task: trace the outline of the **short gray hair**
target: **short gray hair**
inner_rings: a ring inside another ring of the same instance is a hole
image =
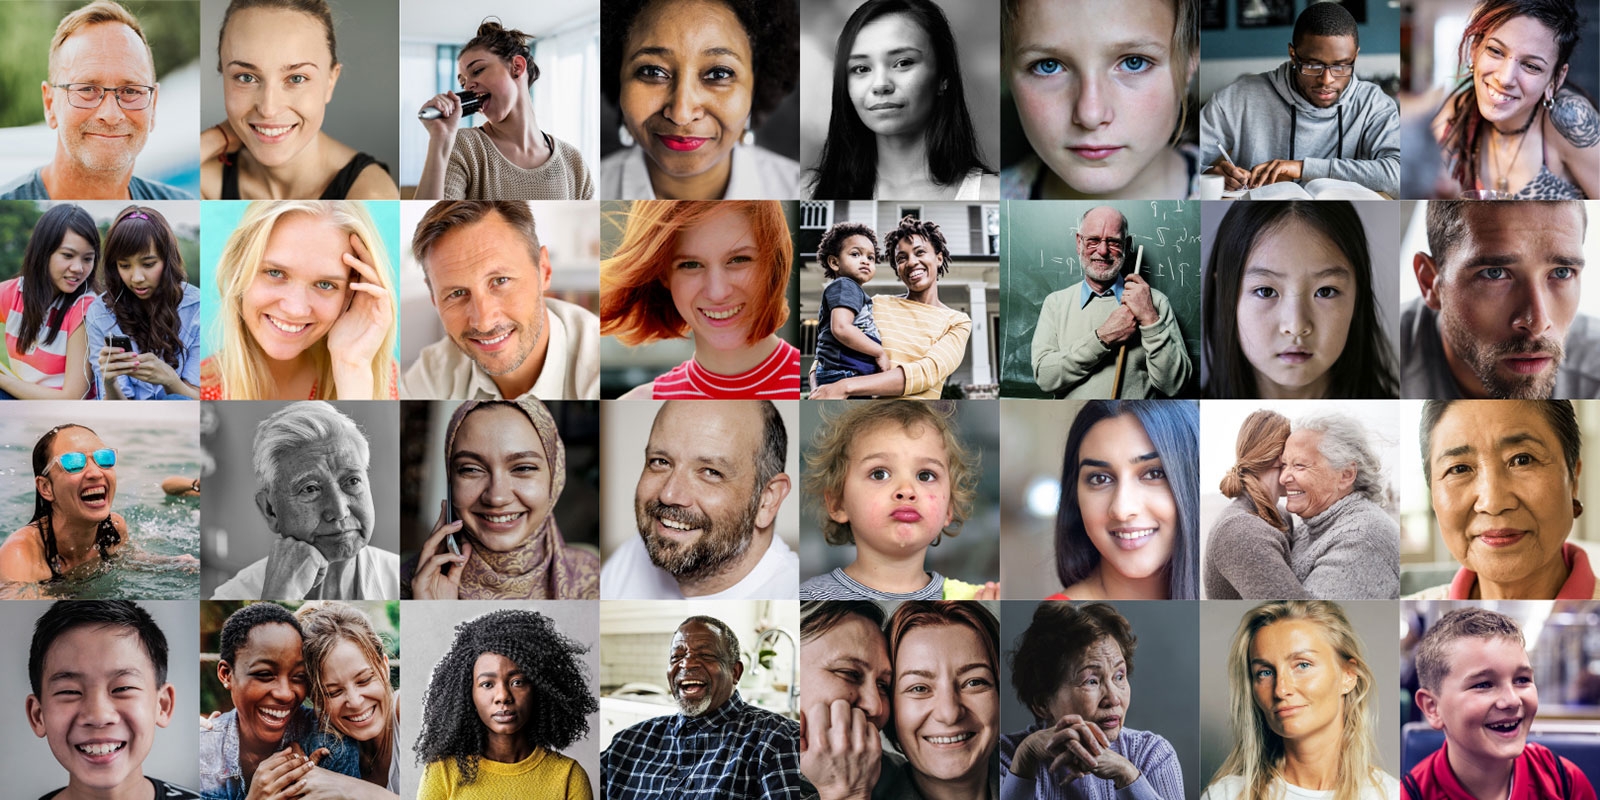
[[[1336,412],[1323,412],[1304,417],[1294,423],[1293,430],[1321,433],[1321,438],[1318,445],[1318,452],[1337,470],[1350,465],[1357,470],[1352,491],[1379,505],[1384,505],[1387,491],[1387,480],[1368,431],[1356,418]]]
[[[1100,208],[1108,208],[1118,214],[1120,220],[1119,224],[1120,238],[1125,241],[1130,238],[1129,225],[1126,215],[1116,208],[1109,206],[1094,206],[1084,211],[1080,216],[1078,230],[1081,231],[1088,214]]]
[[[368,439],[354,421],[325,400],[291,402],[258,424],[253,442],[253,468],[258,488],[266,488],[276,483],[278,478],[278,464],[286,452],[318,442],[333,439],[336,434],[343,433],[354,440],[364,464],[370,465],[370,449]]]

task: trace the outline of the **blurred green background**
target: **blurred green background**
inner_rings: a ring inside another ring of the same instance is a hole
[[[25,249],[37,220],[54,203],[47,201],[0,201],[0,282],[19,275]],[[191,201],[162,201],[139,204],[157,210],[167,219],[177,237],[189,283],[199,288],[200,284],[199,255],[199,204]],[[106,232],[117,215],[131,203],[124,201],[86,201],[77,203],[95,219],[103,244]],[[0,9],[7,4],[0,0]],[[52,248],[59,243],[49,243]]]

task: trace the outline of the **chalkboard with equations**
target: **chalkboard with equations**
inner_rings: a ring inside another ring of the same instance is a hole
[[[1183,333],[1195,374],[1181,395],[1197,396],[1201,341],[1201,203],[1193,201],[1006,201],[1001,218],[1001,393],[1002,397],[1047,398],[1034,381],[1031,363],[1031,345],[1040,310],[1048,294],[1074,285],[1083,279],[1074,236],[1083,213],[1097,206],[1112,206],[1127,218],[1134,246],[1128,253],[1124,274],[1129,274],[1140,245],[1145,249],[1140,274],[1168,299]]]

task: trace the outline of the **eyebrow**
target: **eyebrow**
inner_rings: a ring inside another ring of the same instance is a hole
[[[1085,458],[1080,460],[1079,465],[1080,469],[1087,466],[1108,469],[1113,466],[1110,462],[1094,459]],[[1160,456],[1156,452],[1151,452],[1131,458],[1128,462],[1135,464],[1155,460],[1159,460]]]
[[[1302,650],[1298,650],[1288,654],[1284,659],[1287,661],[1304,658],[1315,658],[1318,654],[1314,651]],[[1274,666],[1270,661],[1257,657],[1253,657],[1249,660],[1251,664],[1259,664],[1270,667]]]
[[[629,56],[629,61],[645,56],[670,57],[677,55],[673,49],[665,46],[652,45],[640,47]],[[703,49],[700,55],[730,57],[744,64],[745,60],[741,54],[732,49],[725,47],[718,46]]]
[[[530,450],[528,451],[520,451],[505,455],[506,460],[518,460],[536,458],[543,460],[545,455],[539,451]],[[486,462],[490,460],[484,456],[473,451],[461,450],[457,450],[452,456],[452,458],[468,458]]]
[[[956,669],[953,674],[960,675],[978,669],[992,671],[991,666],[986,662],[972,662]],[[936,673],[930,670],[914,670],[916,669],[903,672],[900,677],[913,676],[934,679],[938,677]]]
[[[1532,443],[1542,446],[1549,446],[1539,437],[1530,433],[1523,432],[1505,436],[1497,440],[1497,445],[1502,448],[1528,443]],[[1476,448],[1468,443],[1447,449],[1440,454],[1439,458],[1450,458],[1475,452]]]
[[[475,58],[465,66],[465,68],[462,72],[458,72],[457,77],[458,83],[464,83],[464,72],[471,69],[476,65],[486,60],[482,58]]]
[[[893,454],[887,451],[882,451],[863,455],[858,459],[864,462],[876,459],[885,459],[890,458]],[[930,463],[943,466],[947,463],[944,460],[931,457],[926,457],[919,460],[923,463]]]
[[[477,679],[488,678],[500,678],[499,672],[484,672],[477,675]],[[514,669],[506,674],[506,677],[515,677],[519,676],[526,677],[526,674],[520,669]]]
[[[691,461],[700,464],[710,465],[724,472],[732,472],[736,467],[735,462],[724,456],[700,455],[685,457],[681,460]],[[646,454],[647,459],[658,456],[670,459],[675,458],[672,454],[660,448],[654,447],[647,447]]]
[[[314,275],[307,280],[314,282],[319,281],[342,282],[347,282],[350,278],[349,272],[343,273],[325,273],[321,275]],[[297,268],[292,266],[273,261],[274,260],[264,258],[262,262],[263,267],[269,267],[281,270],[287,272],[296,272]]]
[[[299,62],[281,67],[283,71],[292,71],[306,68],[319,69],[318,65],[314,62]],[[229,61],[227,66],[237,66],[249,70],[262,71],[262,68],[254,64],[238,60]]]
[[[923,49],[909,46],[903,46],[889,50],[885,55],[892,56],[902,54],[908,54],[922,55]],[[870,58],[870,54],[858,53],[853,53],[848,57],[852,60],[859,59],[866,59]]]
[[[1313,272],[1311,278],[1317,279],[1328,277],[1349,277],[1353,271],[1348,267],[1343,265],[1336,265]],[[1286,274],[1264,267],[1254,266],[1246,269],[1245,277],[1264,276],[1276,278],[1285,278]]]
[[[1489,254],[1475,255],[1464,260],[1462,266],[1466,268],[1483,267],[1514,267],[1523,263],[1523,259],[1519,255],[1499,253],[1501,254]],[[1559,266],[1583,267],[1585,263],[1583,256],[1575,256],[1556,254],[1548,257],[1549,262]]]
[[[742,254],[748,251],[753,251],[759,253],[759,247],[753,242],[748,243],[742,243],[722,253],[722,257],[725,257]],[[682,260],[703,260],[702,257],[696,254],[679,252],[670,259],[674,262]]]
[[[47,684],[62,681],[85,680],[89,676],[85,673],[68,670],[61,670],[51,674],[46,681]],[[142,677],[143,672],[137,668],[129,667],[116,670],[106,675],[108,679],[114,680],[128,676],[135,676]]]

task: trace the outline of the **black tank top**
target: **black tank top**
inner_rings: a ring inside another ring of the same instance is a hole
[[[390,171],[388,167],[374,157],[363,152],[358,152],[333,178],[327,186],[319,199],[324,200],[340,200],[345,199],[350,189],[362,171],[371,164],[378,164],[386,173]],[[231,200],[241,199],[239,195],[237,157],[224,163],[220,199]]]

